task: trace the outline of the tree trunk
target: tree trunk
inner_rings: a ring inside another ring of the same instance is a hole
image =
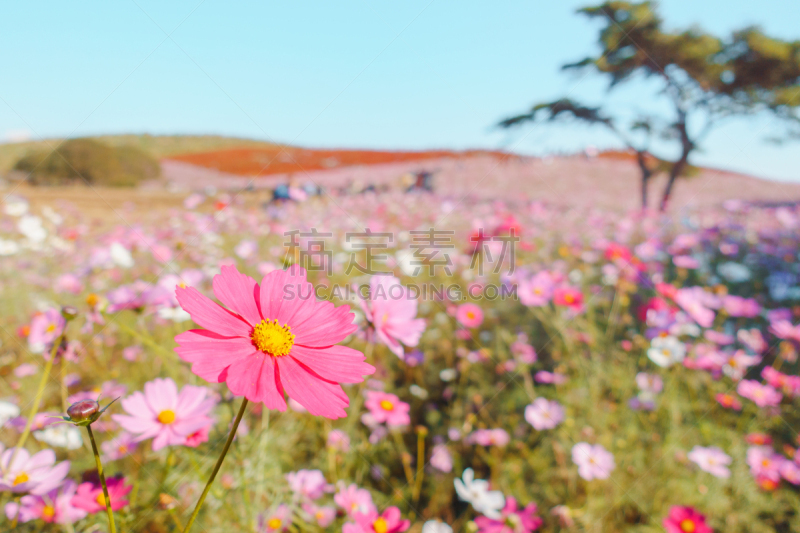
[[[668,181],[663,194],[660,206],[660,211],[664,213],[671,198],[672,190],[675,182],[685,169],[688,164],[688,158],[695,145],[689,137],[686,122],[686,112],[679,108],[678,113],[679,120],[675,125],[681,141],[682,150],[680,159],[671,167]]]
[[[647,165],[646,156],[648,152],[641,150],[637,150],[637,160],[641,173],[641,197],[642,204],[641,206],[643,212],[648,208],[648,191],[649,181],[653,173]]]

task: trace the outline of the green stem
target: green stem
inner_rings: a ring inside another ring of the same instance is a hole
[[[8,463],[9,467],[13,464],[19,449],[23,447],[30,433],[35,417],[38,412],[43,396],[55,359],[57,351],[63,339],[63,332],[54,343],[50,353],[50,358],[46,364],[45,369],[39,384],[32,408],[26,422],[26,425],[16,445]]]
[[[238,413],[236,417],[223,449],[217,461],[209,479],[202,493],[194,510],[187,523],[183,533],[188,533],[195,520],[216,476],[220,469],[226,455],[236,434],[240,422],[244,414],[248,402],[247,398],[244,398]]]
[[[89,424],[86,427],[89,435],[95,460],[100,481],[102,486],[105,504],[109,525],[110,533],[116,533],[115,523],[114,520],[112,506],[102,465],[101,460],[93,433]]]

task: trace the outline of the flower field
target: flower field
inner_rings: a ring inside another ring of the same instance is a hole
[[[434,194],[375,194],[311,197],[304,201],[260,206],[243,195],[193,193],[175,207],[85,211],[66,201],[32,202],[21,194],[6,196],[0,214],[0,506],[0,531],[41,532],[273,532],[415,533],[570,531],[702,533],[707,532],[800,532],[800,362],[800,209],[729,201],[718,207],[663,215],[561,207],[523,199],[485,201]]]

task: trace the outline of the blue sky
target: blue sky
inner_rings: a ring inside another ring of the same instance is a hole
[[[49,137],[106,133],[208,133],[243,136],[309,146],[397,149],[450,148],[503,148],[533,154],[575,150],[590,144],[606,147],[614,141],[602,132],[573,127],[535,127],[505,133],[492,127],[499,119],[528,107],[531,103],[564,95],[621,108],[633,101],[643,108],[656,105],[650,86],[635,84],[616,95],[607,95],[601,79],[562,73],[559,65],[594,52],[598,26],[573,13],[588,2],[543,0],[489,2],[460,0],[406,0],[402,2],[257,2],[124,0],[115,2],[4,2],[0,23],[0,138]],[[761,139],[780,130],[769,117],[731,121],[710,137],[695,162],[786,180],[800,181],[800,143],[776,148]],[[671,27],[698,24],[720,34],[747,24],[758,24],[772,34],[785,39],[800,39],[800,3],[795,0],[662,0],[661,13]]]

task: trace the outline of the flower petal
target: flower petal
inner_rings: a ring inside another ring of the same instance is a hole
[[[212,284],[215,296],[228,308],[241,316],[252,326],[262,321],[261,313],[256,302],[256,298],[260,298],[260,290],[253,278],[239,272],[235,266],[222,266],[220,274],[214,276]]]
[[[301,346],[294,346],[289,356],[294,358],[320,376],[325,379],[339,383],[358,383],[362,381],[364,376],[373,374],[376,370],[373,366],[364,362],[365,358],[363,353],[345,346],[332,346],[324,348],[313,348]]]
[[[340,385],[323,379],[312,371],[291,357],[282,357],[277,360],[280,381],[289,396],[308,410],[312,415],[335,419],[345,417],[347,412],[343,409],[349,405],[349,399],[342,389]]]
[[[242,337],[249,336],[252,326],[239,316],[224,308],[211,300],[192,287],[185,288],[177,287],[176,296],[181,307],[190,314],[195,323],[216,333],[226,336],[238,336]]]

